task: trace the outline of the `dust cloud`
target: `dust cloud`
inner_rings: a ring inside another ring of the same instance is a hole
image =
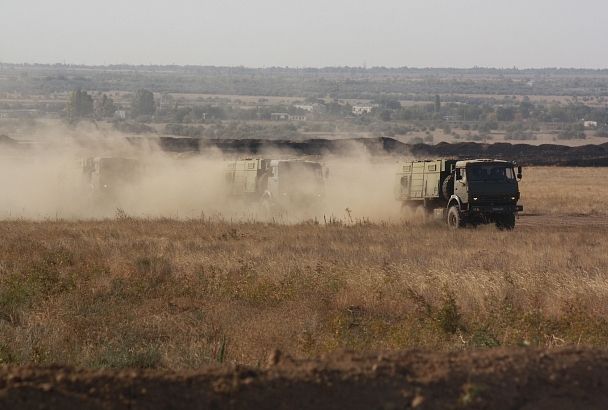
[[[139,139],[135,142],[118,133],[100,132],[92,127],[42,129],[31,144],[17,146],[0,144],[0,219],[30,219],[35,220],[58,219],[99,219],[130,216],[145,218],[214,218],[226,220],[271,220],[279,222],[293,223],[305,220],[353,222],[362,221],[397,221],[400,217],[400,206],[393,196],[393,187],[396,158],[377,159],[368,155],[364,148],[353,143],[352,149],[338,155],[303,158],[323,164],[323,192],[316,204],[301,203],[297,206],[282,207],[279,212],[261,208],[259,203],[236,199],[228,195],[224,161],[236,159],[215,151],[198,153],[179,154],[163,152],[152,139]],[[118,158],[118,165],[112,174],[106,173],[103,178],[91,178],[91,170],[95,168],[92,158]],[[255,157],[278,159],[292,159],[298,157],[291,152],[266,152]]]

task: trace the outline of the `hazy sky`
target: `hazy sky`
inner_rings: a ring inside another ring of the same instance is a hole
[[[0,0],[0,62],[21,62],[103,64],[125,63],[140,64],[177,64],[314,67],[343,65],[358,66],[421,66],[571,67],[608,68],[608,0],[296,0],[175,0],[171,1],[115,0],[92,1],[84,0]]]

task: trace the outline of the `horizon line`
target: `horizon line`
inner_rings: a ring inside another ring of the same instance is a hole
[[[90,64],[59,62],[52,63],[48,62],[6,62],[0,61],[0,66],[41,66],[58,67],[106,68],[119,67],[149,67],[212,68],[244,69],[257,70],[271,69],[294,70],[313,70],[336,69],[354,69],[367,71],[376,69],[395,70],[485,70],[508,71],[529,71],[552,70],[593,71],[607,71],[608,67],[602,68],[553,66],[533,67],[520,67],[514,66],[510,67],[480,66],[477,65],[464,67],[454,66],[409,66],[405,65],[401,66],[359,66],[339,65],[317,66],[282,66],[278,65],[264,66],[230,65],[179,64],[171,63],[158,64],[154,63],[140,64],[128,63]]]

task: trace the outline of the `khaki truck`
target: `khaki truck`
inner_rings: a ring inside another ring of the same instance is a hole
[[[395,196],[402,204],[404,208],[420,207],[445,219],[449,227],[456,228],[471,225],[494,223],[500,229],[514,229],[516,216],[524,208],[518,204],[520,197],[518,182],[522,177],[522,169],[513,162],[488,159],[460,160],[442,160],[411,161],[400,163],[396,174],[395,189]]]
[[[273,159],[250,158],[227,162],[225,171],[228,195],[235,198],[239,198],[250,203],[256,203],[273,212],[291,209],[306,209],[316,207],[322,200],[324,193],[324,169],[322,164],[318,162],[298,159],[287,159],[281,160]]]
[[[131,158],[115,157],[93,157],[82,160],[82,167],[85,179],[94,195],[99,198],[110,198],[116,195],[122,190],[135,183],[142,176],[142,166],[139,160]]]

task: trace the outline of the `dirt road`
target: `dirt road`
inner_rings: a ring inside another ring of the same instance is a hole
[[[519,350],[490,350],[460,353],[435,353],[411,352],[359,355],[344,353],[312,361],[296,361],[283,357],[277,352],[269,358],[269,363],[263,370],[229,366],[188,373],[134,370],[108,371],[74,370],[60,367],[48,368],[0,368],[0,409],[74,408],[89,409],[113,408],[150,409],[177,408],[232,408],[236,409],[271,408],[297,408],[312,409],[335,408],[355,409],[458,408],[535,409],[606,408],[608,402],[608,351],[576,349],[545,351],[523,349]]]
[[[561,226],[568,227],[595,226],[608,227],[608,217],[601,215],[572,215],[550,214],[527,214],[523,213],[519,218],[517,222],[517,226],[529,226],[533,227],[542,226]]]

